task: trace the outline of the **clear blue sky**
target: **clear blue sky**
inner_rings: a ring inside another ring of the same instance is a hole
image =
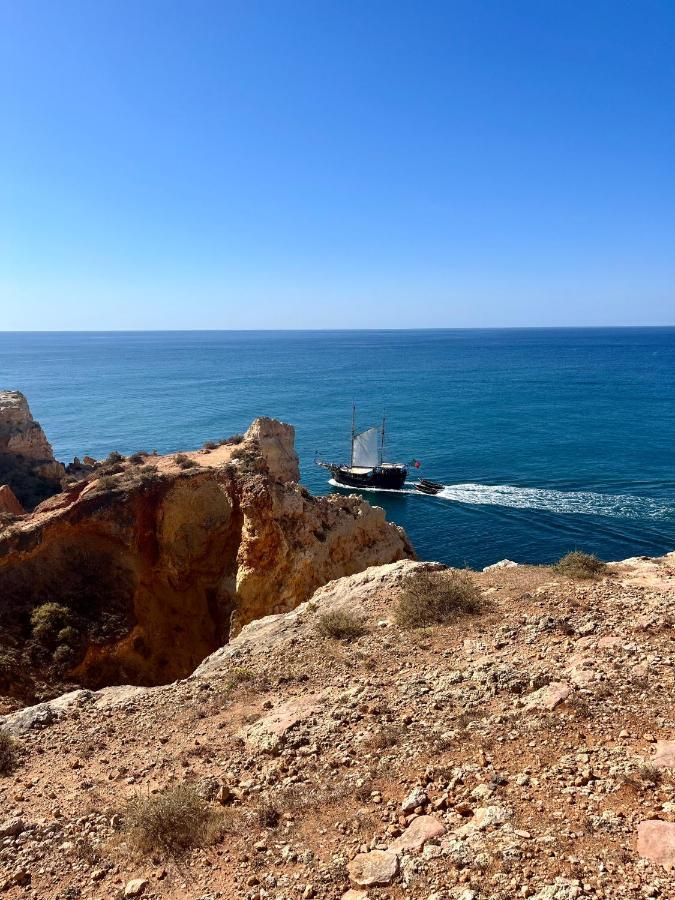
[[[675,1],[570,0],[424,0],[303,0],[212,0],[0,0],[0,329],[207,328],[675,324]]]

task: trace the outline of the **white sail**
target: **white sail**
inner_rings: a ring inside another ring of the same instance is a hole
[[[378,449],[378,428],[372,427],[355,436],[353,444],[353,465],[359,467],[374,467],[380,464]]]

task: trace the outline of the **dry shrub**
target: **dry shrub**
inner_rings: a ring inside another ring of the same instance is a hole
[[[12,772],[18,763],[19,747],[18,742],[4,730],[0,729],[0,776],[7,775]]]
[[[411,576],[405,580],[402,594],[396,607],[395,616],[397,624],[404,628],[419,628],[437,624],[448,623],[463,614],[476,614],[482,611],[484,603],[480,589],[466,572],[455,570],[449,570],[442,572],[429,572]]]
[[[176,858],[194,848],[214,842],[218,835],[218,816],[198,794],[195,785],[183,782],[171,785],[157,794],[136,796],[128,802],[125,817],[125,826],[132,844],[143,853],[162,853]]]
[[[281,819],[281,815],[279,811],[271,802],[264,800],[255,808],[255,821],[260,828],[273,829],[277,827]]]
[[[582,579],[594,579],[605,573],[607,569],[607,564],[599,559],[594,555],[579,551],[573,551],[562,557],[552,568],[560,574],[571,578]]]
[[[174,456],[174,462],[182,469],[186,469],[198,466],[199,464],[193,459],[189,457],[183,453],[179,453]]]
[[[400,734],[399,729],[391,725],[382,728],[371,737],[368,743],[371,748],[377,750],[382,750],[396,746],[400,740]]]
[[[316,628],[322,636],[349,642],[357,639],[366,633],[367,629],[362,619],[344,608],[322,613],[317,620]]]

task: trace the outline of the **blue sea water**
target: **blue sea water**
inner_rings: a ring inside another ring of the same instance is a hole
[[[640,554],[659,554],[675,548],[675,328],[625,328],[621,329],[551,329],[301,332],[0,333],[0,387],[23,390],[60,459],[157,448],[160,453],[197,447],[207,440],[243,431],[255,416],[266,414],[295,424],[304,483],[315,493],[329,493],[328,473],[312,464],[316,453],[339,462],[348,458],[352,400],[356,402],[360,427],[375,423],[387,413],[389,458],[394,461],[423,460],[421,475],[447,485],[442,495],[368,493],[368,499],[386,508],[389,518],[406,527],[420,557],[477,568],[506,557],[523,562],[548,562],[577,547],[609,560]]]

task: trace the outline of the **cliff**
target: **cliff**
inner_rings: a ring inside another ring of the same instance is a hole
[[[65,474],[65,466],[55,461],[52,449],[39,423],[33,419],[25,396],[17,391],[0,391],[0,486],[6,484],[24,507],[31,508],[44,499],[60,490],[61,480]]]
[[[139,454],[126,460],[114,456],[0,532],[0,685],[0,691],[24,698],[52,694],[67,682],[90,687],[124,683],[155,685],[189,675],[204,657],[222,645],[243,625],[259,617],[292,609],[327,581],[375,565],[414,555],[403,530],[386,522],[383,511],[354,496],[313,497],[296,482],[299,474],[292,427],[269,419],[257,419],[242,440],[195,452],[162,457]]]
[[[639,900],[675,897],[675,751],[672,587],[675,580],[675,553],[661,559],[633,559],[612,565],[595,577],[579,580],[547,567],[518,566],[458,575],[438,565],[402,560],[329,582],[294,610],[253,621],[184,681],[151,689],[123,687],[76,692],[0,720],[16,740],[14,769],[0,779],[0,884],[9,900],[83,896],[242,900],[404,900],[580,900]],[[445,599],[445,615],[422,629],[402,624],[401,608],[430,594]],[[188,841],[169,852],[152,842],[179,834],[187,803],[191,812]],[[457,583],[473,593],[472,606],[457,607]],[[138,809],[154,811],[139,833]]]

